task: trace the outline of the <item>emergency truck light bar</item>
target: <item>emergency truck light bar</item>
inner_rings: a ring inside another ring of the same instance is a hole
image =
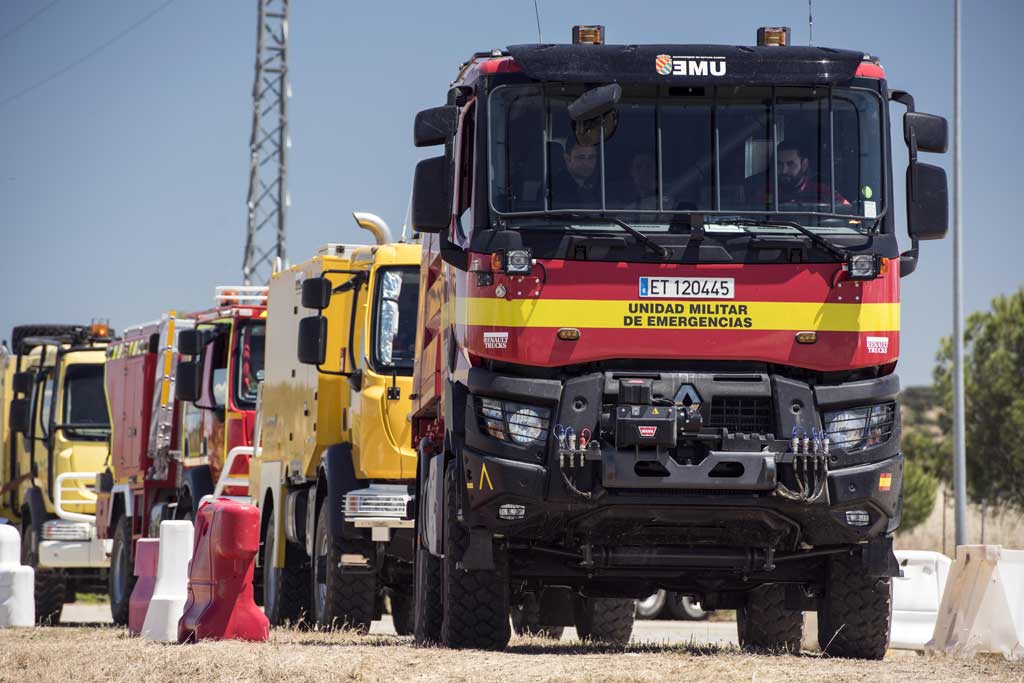
[[[267,300],[267,287],[263,286],[252,286],[240,285],[238,286],[217,286],[215,293],[215,302],[218,306],[227,305],[265,305]]]

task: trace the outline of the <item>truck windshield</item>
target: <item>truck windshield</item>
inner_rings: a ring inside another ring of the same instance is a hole
[[[411,375],[414,364],[419,278],[419,269],[415,267],[384,268],[378,273],[375,297],[373,360],[377,370],[390,373],[394,369],[398,374]]]
[[[584,92],[582,85],[504,85],[495,89],[489,98],[490,198],[494,212],[517,225],[545,225],[544,212],[612,213],[646,232],[668,231],[671,221],[689,212],[791,220],[823,232],[871,232],[885,208],[881,100],[869,90],[826,87],[625,87],[616,111],[588,130],[571,120],[566,107]]]
[[[237,361],[237,388],[236,401],[242,408],[251,408],[255,406],[258,384],[264,379],[265,333],[266,329],[264,322],[252,322],[241,325],[236,347]]]
[[[73,364],[68,366],[65,372],[61,422],[65,433],[69,439],[98,440],[107,439],[109,432],[109,420],[104,388],[103,365],[97,364]]]

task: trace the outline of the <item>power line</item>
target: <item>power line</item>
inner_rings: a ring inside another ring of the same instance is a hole
[[[36,11],[26,19],[1,35],[0,36],[0,41],[7,39],[10,36],[16,33],[35,19],[57,4],[61,0],[51,0],[51,1]]]
[[[124,37],[143,24],[174,2],[176,0],[165,0],[164,2],[135,22],[108,40],[81,57],[43,79],[0,101],[1,108],[50,82],[92,58]]]
[[[539,13],[538,0],[534,0],[534,4],[538,35],[538,43],[542,43],[541,24]]]

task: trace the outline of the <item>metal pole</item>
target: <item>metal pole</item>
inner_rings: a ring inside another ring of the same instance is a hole
[[[953,419],[954,488],[956,510],[955,521],[955,538],[957,546],[967,544],[966,465],[965,440],[964,374],[963,307],[962,295],[963,273],[962,248],[962,196],[962,96],[961,0],[954,0],[954,67],[953,94],[954,98],[953,129],[953,251],[954,259],[953,300],[954,310],[953,333]]]

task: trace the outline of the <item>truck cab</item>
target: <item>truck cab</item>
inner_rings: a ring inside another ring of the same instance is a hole
[[[97,537],[95,523],[96,480],[109,456],[109,425],[103,381],[103,359],[113,332],[103,323],[90,326],[20,326],[13,331],[13,354],[0,356],[4,381],[4,411],[9,420],[4,457],[3,498],[10,515],[8,522],[21,525],[23,562],[35,568],[36,618],[42,623],[58,622],[64,602],[77,591],[91,591],[103,581],[108,563],[109,543]]]
[[[373,214],[356,213],[356,221],[375,235],[376,245],[327,244],[311,259],[274,274],[269,289],[267,365],[261,405],[261,444],[249,487],[262,513],[262,571],[265,610],[272,624],[300,620],[304,613],[323,628],[346,624],[364,632],[380,614],[388,595],[399,633],[411,633],[412,597],[412,488],[417,469],[408,417],[411,405],[419,283],[420,245],[394,241],[385,223]]]
[[[947,228],[946,176],[941,168],[918,161],[918,152],[945,152],[945,120],[916,112],[910,94],[889,89],[879,60],[863,52],[789,45],[789,29],[762,29],[756,45],[607,45],[604,26],[575,27],[572,44],[516,46],[477,54],[462,65],[443,105],[417,114],[414,144],[443,147],[444,153],[417,164],[411,222],[426,238],[412,429],[420,451],[416,576],[417,638],[456,647],[502,648],[509,639],[508,613],[520,633],[550,632],[572,624],[584,639],[628,641],[635,599],[663,588],[696,598],[705,608],[736,608],[740,643],[749,650],[799,648],[804,610],[818,611],[819,641],[841,656],[881,658],[888,642],[890,578],[898,573],[891,545],[900,520],[902,467],[898,402],[899,281],[917,265],[919,240],[942,238]],[[889,109],[893,102],[907,108],[902,134],[909,149],[907,222],[912,248],[901,253],[895,231]]]

